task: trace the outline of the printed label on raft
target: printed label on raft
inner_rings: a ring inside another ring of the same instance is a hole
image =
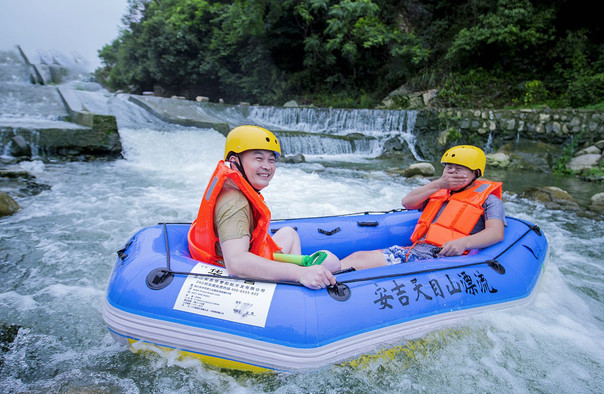
[[[229,275],[226,269],[220,267],[197,264],[191,272],[196,273],[215,275],[215,277],[188,276],[183,285],[175,303],[174,309],[235,322],[257,326],[264,327],[276,285],[272,283],[259,283],[252,281],[235,280],[223,278]]]
[[[446,280],[433,278],[426,283],[423,283],[416,278],[408,280],[392,280],[392,285],[373,283],[376,287],[375,294],[377,298],[373,302],[382,310],[389,310],[396,306],[406,307],[413,302],[438,302],[448,297],[463,293],[473,296],[490,293],[491,294],[499,292],[489,284],[486,276],[478,270],[471,272],[466,272],[465,270],[452,277],[448,274],[445,275]]]

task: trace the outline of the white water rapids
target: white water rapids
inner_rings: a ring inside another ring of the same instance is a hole
[[[0,218],[0,323],[20,326],[17,337],[0,354],[0,393],[41,392],[207,393],[407,392],[437,392],[592,393],[600,391],[604,383],[604,226],[603,222],[549,209],[506,193],[504,201],[507,214],[538,224],[549,239],[550,255],[533,303],[528,306],[476,315],[464,323],[400,345],[403,350],[389,356],[366,359],[360,366],[334,365],[312,373],[263,375],[215,370],[193,360],[180,361],[172,354],[135,354],[113,342],[102,320],[101,307],[117,250],[140,228],[162,222],[190,222],[196,215],[200,198],[216,162],[222,157],[225,138],[216,131],[168,125],[138,113],[114,98],[125,158],[108,162],[50,164],[35,160],[19,164],[51,188],[38,195],[16,198],[22,209],[12,216]],[[325,157],[301,164],[280,164],[272,183],[263,193],[275,218],[313,216],[398,208],[402,196],[424,181],[388,176],[377,163],[371,171],[348,166],[326,165]],[[369,159],[347,155],[347,162]]]

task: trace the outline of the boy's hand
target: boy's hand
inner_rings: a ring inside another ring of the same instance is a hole
[[[467,246],[466,237],[446,242],[443,246],[441,250],[437,255],[441,257],[450,256],[455,256],[462,255],[467,248],[468,250]]]
[[[308,267],[300,267],[302,272],[298,280],[302,285],[311,289],[316,290],[324,288],[329,285],[333,285],[336,283],[336,279],[329,270],[321,265],[316,265]]]
[[[453,190],[462,188],[468,184],[470,180],[467,175],[454,172],[444,171],[440,179],[442,188],[444,189]]]

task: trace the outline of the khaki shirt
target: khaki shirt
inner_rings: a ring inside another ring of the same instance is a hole
[[[229,185],[227,180],[217,199],[214,211],[214,220],[215,232],[218,236],[219,242],[223,242],[234,239],[238,239],[246,235],[251,237],[254,227],[252,210],[248,200],[240,190],[233,185]],[[222,252],[219,243],[216,243],[216,254],[222,257]]]

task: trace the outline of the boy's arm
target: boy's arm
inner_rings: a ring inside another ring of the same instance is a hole
[[[401,202],[403,206],[407,209],[418,209],[422,208],[424,202],[433,194],[441,189],[440,185],[441,178],[438,179],[420,187],[415,189],[410,192],[403,198]]]
[[[298,282],[311,289],[320,289],[336,282],[335,278],[328,269],[321,265],[317,265],[309,267],[302,267],[298,265],[278,262],[266,259],[252,253],[248,251],[250,239],[248,235],[240,238],[228,240],[220,243],[222,251],[224,263],[230,275],[237,277],[262,279],[264,280]]]
[[[439,256],[454,256],[461,255],[465,250],[485,248],[501,241],[504,239],[505,225],[500,219],[490,219],[485,222],[485,229],[475,234],[454,240],[446,242],[439,253]]]

